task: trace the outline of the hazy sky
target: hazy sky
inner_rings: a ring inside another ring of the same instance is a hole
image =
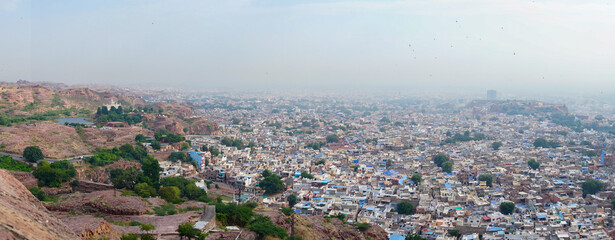
[[[410,89],[447,86],[451,89],[517,91],[521,90],[548,91],[547,86],[571,90],[615,91],[615,3],[610,0],[556,0],[552,1],[492,0],[337,1],[333,0],[302,1],[280,0],[249,1],[161,0],[100,1],[0,0],[0,81],[15,81],[20,79],[69,83],[103,83],[138,86],[174,86],[193,89],[272,88],[327,88],[332,87]]]

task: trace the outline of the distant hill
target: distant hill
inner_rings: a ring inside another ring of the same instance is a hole
[[[98,147],[113,147],[133,141],[136,134],[153,135],[153,131],[160,129],[165,129],[175,134],[182,134],[207,135],[220,133],[218,125],[201,117],[195,116],[191,105],[183,103],[173,102],[149,103],[139,97],[122,93],[100,92],[85,88],[69,88],[65,85],[52,83],[35,83],[24,81],[14,83],[0,82],[0,151],[19,154],[28,145],[39,145],[47,156],[54,158],[62,158],[74,156],[86,155]],[[68,117],[83,117],[87,120],[93,122],[121,121],[127,119],[140,119],[122,124],[122,131],[116,131],[107,129],[85,128],[81,130],[55,123],[55,119]],[[101,107],[113,103],[121,104],[124,112],[113,119],[109,117],[97,118]]]
[[[89,117],[96,111],[97,107],[114,102],[133,107],[148,105],[142,98],[119,94],[114,94],[107,92],[98,92],[85,88],[56,90],[40,85],[8,83],[0,82],[0,118],[12,120],[12,123],[20,123],[33,120],[49,120],[54,117],[77,116],[82,116]],[[0,120],[0,125],[8,125],[3,123]]]

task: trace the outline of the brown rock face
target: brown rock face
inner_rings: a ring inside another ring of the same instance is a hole
[[[145,214],[148,210],[148,204],[139,197],[129,196],[120,196],[120,193],[114,190],[107,190],[105,191],[98,191],[90,193],[74,193],[69,196],[61,197],[60,202],[61,203],[45,205],[50,210],[64,212],[89,213],[97,213],[95,212],[117,215],[140,215]]]
[[[25,124],[8,127],[4,126],[0,126],[0,142],[6,144],[6,151],[20,154],[25,147],[33,145],[39,146],[46,157],[63,159],[73,156],[87,155],[97,148],[105,148],[118,147],[124,144],[133,142],[136,135],[141,134],[149,135],[151,131],[138,127],[127,127],[119,129],[99,129],[89,128],[83,129],[83,134],[78,134],[74,128],[50,122],[43,122],[34,124]]]
[[[107,222],[103,218],[98,218],[88,215],[82,215],[78,216],[64,217],[60,219],[72,228],[74,233],[78,235],[82,239],[99,239],[105,237],[111,239],[116,239],[121,236],[121,232],[115,229]]]
[[[78,237],[71,232],[65,224],[50,214],[40,202],[16,179],[4,170],[0,170],[0,239],[78,239]]]
[[[311,216],[295,215],[295,234],[303,239],[365,239],[384,240],[388,239],[388,234],[383,229],[378,226],[373,226],[367,231],[363,233],[359,232],[353,225],[348,224],[344,224],[340,219],[334,218],[328,220],[320,216]],[[286,220],[288,217],[279,213],[267,213],[263,215],[270,216],[273,222],[286,229],[290,235],[290,225]]]
[[[155,129],[165,129],[175,134],[190,135],[215,135],[220,133],[219,126],[215,123],[208,121],[201,117],[181,118],[173,116],[156,114],[146,114],[147,124],[151,127]]]

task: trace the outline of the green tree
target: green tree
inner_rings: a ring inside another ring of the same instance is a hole
[[[148,232],[156,229],[154,225],[150,224],[141,224],[140,226],[140,230],[145,231],[143,232]]]
[[[36,162],[39,160],[45,159],[41,149],[37,146],[29,146],[25,148],[23,152],[23,156],[27,161],[32,162]]]
[[[515,204],[512,202],[503,202],[499,205],[499,209],[501,213],[506,215],[511,214],[514,212],[515,208]]]
[[[265,192],[265,194],[269,194],[268,195],[280,192],[285,189],[284,188],[284,183],[283,183],[278,175],[272,174],[265,178],[259,182],[259,187],[263,189]]]
[[[450,159],[446,154],[442,153],[437,153],[432,159],[433,162],[439,167],[441,167],[444,162],[449,161],[450,161]]]
[[[405,240],[427,240],[427,238],[424,238],[419,235],[413,234],[408,234],[407,236],[406,234]]]
[[[156,239],[153,235],[149,234],[143,234],[139,237],[141,237],[140,240],[156,240]]]
[[[41,189],[37,187],[32,187],[28,189],[35,197],[41,201],[45,201],[47,198],[47,194]]]
[[[553,141],[549,141],[543,138],[538,138],[534,140],[533,145],[537,148],[556,148],[561,146],[559,142]]]
[[[496,141],[498,142],[493,142],[491,145],[492,148],[497,151],[497,149],[498,151],[503,144],[501,143],[503,142]]]
[[[547,144],[547,140],[543,138],[538,138],[534,140],[533,145],[538,148],[539,147],[545,147],[549,144]]]
[[[441,166],[443,171],[449,173],[451,173],[453,168],[453,163],[451,161],[447,161],[441,164],[443,165]]]
[[[231,122],[233,125],[237,125],[240,124],[241,120],[235,117],[234,116],[231,120]]]
[[[147,182],[151,187],[152,185],[155,189],[159,187],[160,174],[161,169],[158,161],[152,158],[147,158],[146,160],[142,161],[142,169],[143,173],[142,175],[149,181],[141,180],[138,182]]]
[[[289,216],[293,214],[293,210],[290,208],[282,207],[280,210],[280,212],[287,216]]]
[[[156,150],[160,150],[161,148],[161,143],[158,141],[152,141],[151,143],[151,147]]]
[[[145,136],[143,134],[139,134],[135,136],[135,141],[138,143],[146,142],[147,141]]]
[[[187,158],[186,153],[182,152],[174,152],[170,154],[168,158],[170,160],[168,161],[175,162],[179,161],[183,162],[187,161],[188,157]]]
[[[135,167],[130,167],[126,170],[118,168],[110,170],[110,179],[115,188],[121,189],[124,188],[131,190],[134,189],[135,185],[138,181],[140,175],[142,175],[139,170]]]
[[[311,173],[310,175],[307,171],[302,171],[301,173],[301,177],[309,179],[314,179],[314,177]]]
[[[334,143],[339,142],[339,136],[335,135],[329,135],[326,137],[326,141],[329,143]]]
[[[136,234],[133,233],[129,234],[123,234],[120,239],[121,240],[138,240],[139,238],[140,237]]]
[[[39,162],[37,168],[33,171],[33,175],[39,180],[38,186],[56,187],[60,187],[62,183],[70,180],[76,176],[76,171],[70,162],[65,160],[63,161],[58,161],[50,164],[46,161]]]
[[[448,231],[448,235],[456,238],[459,238],[461,235],[458,229],[453,229]]]
[[[409,215],[407,214],[412,214],[413,210],[413,206],[409,201],[405,201],[397,204],[397,212],[400,214]]]
[[[161,197],[169,203],[174,203],[176,204],[181,202],[180,196],[181,192],[179,188],[175,186],[171,186],[169,187],[162,187],[158,192]]]
[[[534,159],[533,158],[529,160],[528,163],[529,167],[533,169],[534,170],[538,169],[539,168],[541,164]]]
[[[586,196],[588,194],[594,194],[600,191],[604,188],[604,184],[602,182],[591,179],[589,179],[582,183],[583,195],[584,196]]]
[[[422,183],[422,176],[419,174],[414,174],[411,178],[411,179],[417,186],[421,181]]]
[[[271,171],[267,169],[266,169],[262,172],[261,176],[264,178],[268,177],[268,176],[272,175]]]
[[[190,144],[186,142],[182,142],[184,143],[181,143],[181,150],[188,150],[190,148]]]
[[[14,160],[12,157],[8,156],[0,156],[0,168],[14,171],[31,172],[32,170],[32,164]]]
[[[288,235],[284,229],[273,223],[269,217],[261,215],[256,215],[255,219],[253,220],[247,228],[252,231],[256,233],[259,239],[263,239],[268,236],[276,237],[281,239],[285,239]]]
[[[194,228],[192,223],[186,222],[184,223],[182,223],[179,225],[177,230],[180,236],[180,239],[184,239],[185,238],[189,240],[194,238],[201,234],[199,230]]]
[[[490,187],[492,187],[493,178],[492,175],[488,174],[483,174],[479,175],[479,181],[485,181],[487,186]]]
[[[368,230],[372,226],[368,223],[359,223],[356,225],[358,230],[362,232],[364,232]]]
[[[156,194],[156,190],[154,187],[150,186],[146,183],[139,183],[135,185],[134,188],[135,193],[141,197],[146,198],[157,195]]]
[[[287,197],[288,204],[289,202],[289,207],[292,208],[298,201],[298,197],[294,194],[292,194]]]

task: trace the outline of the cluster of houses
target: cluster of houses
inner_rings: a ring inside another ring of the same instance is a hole
[[[227,119],[222,136],[188,136],[194,147],[188,154],[195,161],[194,170],[184,174],[216,182],[223,182],[237,189],[236,202],[257,201],[269,207],[291,207],[296,214],[332,216],[345,215],[349,223],[364,222],[380,226],[388,232],[391,239],[402,239],[409,233],[431,239],[611,239],[615,233],[612,201],[615,197],[613,171],[615,161],[613,136],[608,133],[591,130],[575,131],[548,121],[539,115],[510,115],[491,112],[487,109],[427,110],[399,107],[378,107],[363,104],[315,102],[303,104],[303,108],[288,108],[281,111],[266,106],[252,110],[230,111],[211,111],[209,119]],[[286,185],[279,194],[265,195],[259,185],[264,169],[279,175]],[[447,155],[453,164],[452,172],[446,172],[434,163],[433,156],[440,153]],[[582,186],[589,178],[601,182],[605,187],[596,193],[584,194]],[[240,140],[251,147],[224,146],[221,142],[223,137]],[[560,144],[551,148],[535,147],[534,140],[543,138]],[[467,132],[485,135],[480,139],[454,139],[455,134]],[[510,201],[516,205],[512,213],[502,213],[499,205]],[[398,213],[399,203],[411,203],[412,213]],[[298,196],[299,203],[289,206],[286,197],[292,194]],[[531,158],[541,164],[536,170],[527,165]],[[219,154],[201,150],[201,146],[217,150]],[[232,117],[240,119],[240,123],[228,121]],[[338,136],[337,141],[330,141],[332,135]],[[498,142],[502,145],[495,148],[493,142]],[[488,175],[491,180],[480,179]]]

